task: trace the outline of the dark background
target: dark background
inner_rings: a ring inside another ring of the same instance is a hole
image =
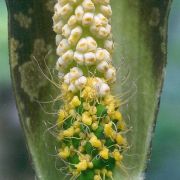
[[[174,0],[170,15],[168,45],[168,62],[164,87],[161,102],[160,110],[153,142],[153,147],[151,160],[149,163],[149,167],[147,173],[147,180],[180,180],[180,60],[180,0]],[[12,90],[10,78],[8,58],[7,35],[7,13],[4,1],[0,0],[0,72],[0,180],[33,180],[34,176],[27,152],[22,131],[19,123],[13,95],[12,94]]]

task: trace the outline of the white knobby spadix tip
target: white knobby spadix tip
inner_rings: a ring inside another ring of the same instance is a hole
[[[74,62],[81,66],[95,66],[98,71],[103,74],[104,78],[110,83],[115,81],[116,71],[113,69],[111,64],[112,60],[112,53],[114,48],[114,44],[112,39],[111,26],[111,18],[112,12],[111,7],[109,4],[109,0],[85,0],[81,1],[77,0],[59,0],[54,7],[55,13],[53,17],[54,25],[54,30],[57,34],[56,39],[57,51],[57,55],[61,57],[57,60],[56,69],[63,72],[72,62]],[[97,5],[98,9],[95,9]]]
[[[56,70],[64,72],[67,67],[72,63],[76,63],[81,66],[92,66],[96,67],[97,72],[102,73],[104,78],[106,79],[108,83],[116,81],[116,72],[114,67],[113,69],[111,64],[112,60],[112,53],[114,48],[114,44],[112,39],[111,24],[110,25],[112,12],[111,7],[109,4],[109,0],[85,0],[81,1],[77,0],[59,0],[54,7],[55,13],[53,17],[54,25],[54,31],[57,33],[56,38],[57,51],[57,55],[60,56],[56,64]]]

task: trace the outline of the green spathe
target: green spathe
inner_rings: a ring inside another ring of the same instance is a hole
[[[118,169],[115,170],[115,180],[131,178],[134,180],[142,178],[143,173],[146,165],[152,133],[155,122],[162,85],[164,74],[164,69],[166,62],[167,28],[167,22],[170,5],[171,0],[153,1],[155,0],[143,1],[139,0],[135,1],[119,0],[112,0],[111,2],[113,13],[112,19],[114,40],[116,45],[113,60],[117,67],[121,66],[120,59],[125,58],[125,66],[121,67],[121,74],[125,75],[124,69],[130,68],[132,79],[128,79],[122,88],[120,79],[122,78],[118,77],[117,82],[113,88],[117,93],[129,90],[132,86],[132,82],[136,83],[137,91],[129,103],[129,108],[127,112],[131,119],[128,125],[133,127],[133,131],[129,135],[129,141],[132,146],[128,154],[132,155],[136,154],[138,156],[125,156],[124,161],[125,167],[134,167],[133,169],[127,168],[127,174]],[[32,100],[34,96],[40,100],[49,100],[50,95],[56,95],[56,91],[54,91],[51,84],[39,86],[36,80],[40,73],[39,71],[27,71],[33,64],[31,57],[35,56],[41,64],[43,64],[45,55],[49,52],[49,47],[54,47],[54,39],[51,22],[52,12],[47,4],[42,0],[37,0],[18,2],[10,0],[5,0],[7,1],[9,16],[9,41],[13,38],[19,41],[21,46],[17,51],[19,58],[16,68],[11,67],[11,72],[15,94],[22,125],[24,130],[30,152],[32,156],[33,164],[36,171],[37,178],[41,180],[57,180],[63,176],[55,167],[55,162],[54,157],[49,155],[55,148],[55,138],[45,133],[48,127],[44,125],[45,119],[53,123],[54,117],[49,116],[43,112],[40,106]],[[19,24],[14,19],[14,14],[18,12],[22,12],[27,16],[32,18],[32,25],[27,29],[19,27]],[[48,57],[48,63],[50,67],[54,67],[55,52],[52,56]],[[34,47],[34,43],[37,39],[41,40],[38,46],[38,53],[35,54]],[[13,62],[13,54],[10,49],[11,65]],[[48,104],[46,109],[52,109],[52,104]],[[42,41],[46,45],[44,50]],[[23,73],[20,73],[19,69],[23,69]],[[20,78],[24,82],[22,85],[20,82]],[[26,66],[22,65],[32,62]],[[45,72],[45,66],[42,66]],[[32,92],[29,87],[33,88]],[[124,107],[121,108],[126,111]]]

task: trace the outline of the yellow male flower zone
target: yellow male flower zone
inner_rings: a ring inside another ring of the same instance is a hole
[[[111,93],[111,84],[116,81],[116,70],[112,64],[112,56],[114,45],[112,38],[111,21],[112,9],[111,11],[110,0],[59,0],[54,7],[55,12],[53,17],[54,25],[54,30],[57,34],[56,36],[57,54],[59,57],[56,64],[56,68],[58,71],[58,75],[61,81],[61,92],[63,97],[64,105],[59,111],[57,123],[59,133],[57,138],[61,141],[58,155],[65,163],[68,169],[68,173],[75,179],[82,180],[100,180],[105,177],[113,178],[113,171],[116,165],[120,164],[123,158],[122,154],[127,145],[126,139],[123,135],[125,128],[125,123],[119,110],[120,106],[120,102]]]

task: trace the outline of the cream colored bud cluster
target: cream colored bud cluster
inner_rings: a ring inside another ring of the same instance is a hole
[[[114,44],[112,38],[111,31],[110,18],[112,13],[111,8],[109,1],[95,0],[85,0],[81,1],[77,0],[59,0],[55,7],[55,13],[53,17],[54,25],[54,31],[57,33],[56,38],[57,51],[57,55],[60,56],[56,64],[57,71],[63,72],[72,62],[76,62],[79,65],[91,66],[95,66],[98,71],[103,74],[108,83],[113,83],[116,79],[116,72],[115,68],[111,65],[112,59],[112,55]],[[99,6],[97,11],[96,6]]]
[[[81,69],[77,67],[74,67],[70,69],[70,72],[69,72],[63,76],[64,83],[68,86],[68,91],[74,93],[78,92],[78,91],[83,89],[84,87],[88,85],[89,86],[96,91],[96,93],[97,97],[101,97],[106,95],[106,94],[110,92],[110,88],[108,84],[102,79],[97,77],[93,78],[94,79],[90,81],[88,77],[87,79],[83,74],[82,70]],[[88,82],[89,80],[90,82],[90,83]]]
[[[110,92],[110,88],[108,84],[100,78],[96,78],[96,80],[93,85],[93,86],[95,89],[97,93],[98,98],[99,97],[102,97],[109,93]]]

